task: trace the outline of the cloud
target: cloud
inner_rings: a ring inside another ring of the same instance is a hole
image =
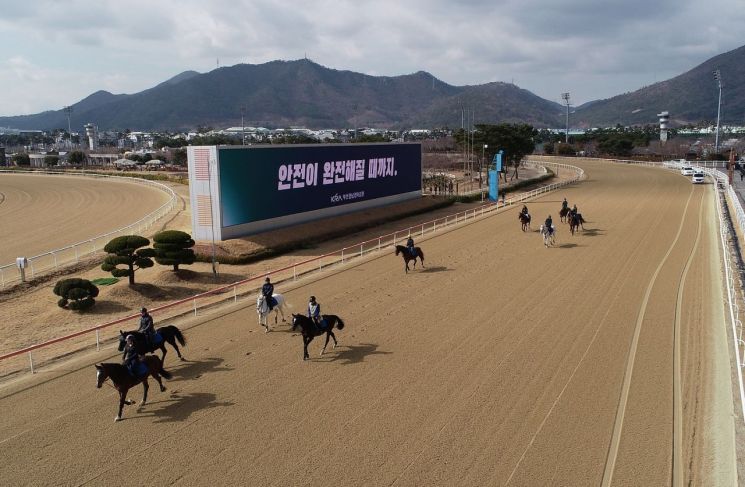
[[[1,38],[10,40],[5,51],[12,53],[2,64],[8,71],[0,74],[0,106],[11,113],[22,106],[37,111],[70,104],[99,89],[131,93],[154,85],[184,70],[209,71],[219,64],[260,63],[278,59],[297,59],[305,56],[330,68],[382,75],[398,75],[424,70],[451,84],[477,84],[492,81],[511,81],[554,101],[562,91],[571,91],[578,103],[625,92],[681,73],[715,55],[739,46],[742,40],[738,33],[745,21],[745,11],[738,0],[712,0],[705,2],[662,0],[652,3],[645,0],[567,0],[560,2],[544,0],[468,0],[455,3],[442,0],[381,0],[374,2],[319,0],[314,2],[254,0],[132,0],[125,3],[103,0],[97,2],[40,0],[28,2],[5,1],[0,23]]]

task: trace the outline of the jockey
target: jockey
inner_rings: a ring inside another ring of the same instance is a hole
[[[552,218],[550,214],[545,221],[545,226],[548,230],[551,235],[553,232]]]
[[[524,205],[521,210],[521,213],[526,215],[530,214],[528,212],[528,209],[526,205]]]
[[[141,310],[141,316],[140,323],[138,331],[144,334],[147,341],[150,346],[153,346],[155,342],[155,332],[153,319],[144,306]]]
[[[568,202],[566,198],[564,198],[562,204],[562,210],[564,210],[568,209]]]
[[[571,210],[572,214],[576,215],[578,212],[577,206],[578,205],[574,204]]]
[[[321,329],[323,322],[321,318],[321,306],[316,300],[315,296],[310,296],[308,307],[308,317],[311,318],[318,328]]]
[[[128,369],[132,375],[135,375],[134,370],[134,366],[141,361],[141,356],[137,352],[134,341],[133,335],[127,335],[126,340],[125,338],[126,344],[124,350],[123,363]]]
[[[407,241],[406,245],[408,250],[409,250],[410,255],[415,256],[416,256],[416,251],[414,245],[414,241],[412,237],[410,236]]]
[[[272,297],[274,292],[274,287],[271,283],[269,277],[266,277],[265,282],[261,288],[261,292],[265,299],[266,304],[267,303],[269,311],[272,311],[273,307],[273,303],[274,301]]]

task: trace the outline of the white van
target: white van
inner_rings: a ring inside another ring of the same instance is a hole
[[[692,176],[694,172],[694,168],[690,166],[685,166],[681,168],[681,174],[685,176]]]
[[[703,172],[697,171],[692,174],[691,180],[693,184],[697,184],[704,183],[705,175]]]

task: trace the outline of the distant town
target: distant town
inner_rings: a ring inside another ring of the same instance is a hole
[[[114,168],[120,170],[186,170],[186,152],[184,147],[190,145],[249,145],[272,144],[359,143],[421,141],[425,152],[456,152],[464,150],[458,144],[458,132],[464,133],[464,128],[417,129],[398,131],[373,128],[358,128],[314,130],[302,127],[275,128],[255,127],[230,127],[223,129],[204,127],[189,132],[99,131],[95,125],[87,123],[80,132],[58,129],[50,131],[34,130],[21,130],[0,127],[0,165],[40,168],[58,166],[89,166]],[[665,145],[658,140],[659,128],[651,125],[644,127],[618,127],[611,129],[568,129],[537,130],[536,153],[584,156],[589,155],[606,155],[627,156],[664,155],[694,158],[712,158],[715,126],[696,127],[692,126],[670,129],[671,141]],[[745,133],[745,126],[720,126],[718,152],[734,150],[739,154],[745,153],[745,143],[738,137]],[[608,154],[591,141],[600,139],[609,133],[627,135],[633,139],[626,154]]]

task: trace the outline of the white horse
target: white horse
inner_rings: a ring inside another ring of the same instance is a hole
[[[556,229],[553,226],[553,231],[549,233],[549,228],[544,225],[540,225],[540,232],[543,238],[544,245],[547,247],[551,246],[555,244]]]
[[[267,303],[263,295],[259,295],[257,299],[256,310],[259,317],[259,324],[265,327],[265,332],[269,332],[270,328],[267,323],[267,316],[272,312],[274,313],[275,321],[275,326],[277,323],[277,313],[281,314],[283,322],[286,322],[284,313],[285,303],[284,297],[280,294],[275,293],[271,296],[276,300],[276,304],[271,312]]]

